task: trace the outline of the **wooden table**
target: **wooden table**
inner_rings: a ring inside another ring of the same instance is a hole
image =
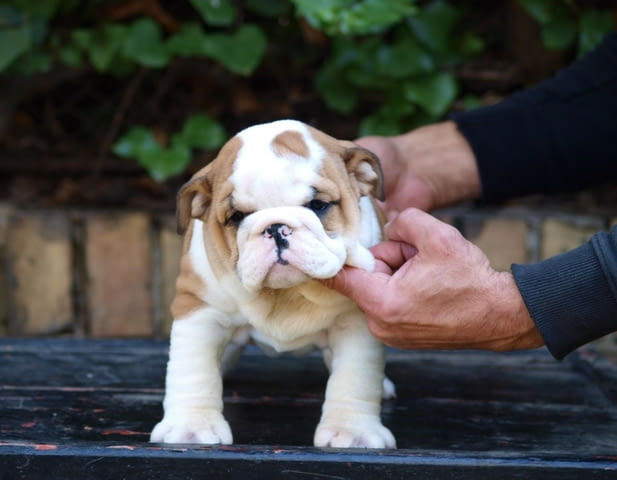
[[[537,478],[545,480],[617,478],[617,369],[613,363],[589,351],[581,351],[558,363],[543,350],[508,354],[477,352],[450,353],[389,351],[388,373],[398,386],[398,399],[384,403],[383,418],[397,438],[399,450],[319,449],[311,446],[313,431],[318,420],[327,375],[319,356],[270,358],[250,349],[225,382],[225,413],[233,429],[236,445],[228,446],[159,445],[146,443],[151,428],[160,419],[167,343],[152,341],[30,340],[0,339],[0,479],[195,479],[199,478],[252,479],[470,479]]]

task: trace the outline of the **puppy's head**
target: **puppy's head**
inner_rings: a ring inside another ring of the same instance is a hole
[[[184,232],[192,219],[204,220],[208,246],[215,249],[220,259],[236,272],[242,284],[252,292],[264,287],[289,288],[313,278],[327,278],[333,276],[346,264],[371,269],[373,257],[359,241],[363,218],[359,198],[370,195],[382,197],[382,175],[378,159],[370,152],[350,142],[337,140],[300,122],[283,120],[254,126],[242,131],[229,141],[210,164],[196,174],[179,192],[177,215],[179,232]]]

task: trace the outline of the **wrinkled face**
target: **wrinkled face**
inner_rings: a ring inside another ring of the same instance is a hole
[[[361,220],[359,198],[379,186],[381,176],[376,157],[348,142],[340,142],[299,122],[281,121],[252,127],[241,132],[226,145],[215,160],[182,189],[179,195],[179,220],[181,229],[187,215],[207,222],[206,235],[212,236],[207,243],[214,245],[223,262],[230,263],[246,289],[253,292],[266,287],[277,289],[292,287],[313,278],[327,278],[336,274],[345,263],[366,267],[370,253],[357,241]]]

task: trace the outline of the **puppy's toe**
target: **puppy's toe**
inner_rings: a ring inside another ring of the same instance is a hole
[[[314,442],[315,446],[322,447],[349,448],[396,448],[396,442],[390,430],[383,426],[378,418],[361,421],[336,423],[324,422],[320,423],[315,433]]]
[[[157,443],[178,443],[201,444],[231,444],[233,440],[232,434],[228,424],[221,414],[217,413],[214,415],[207,415],[196,418],[184,417],[186,418],[164,418],[160,423],[156,425],[151,434],[150,441]]]

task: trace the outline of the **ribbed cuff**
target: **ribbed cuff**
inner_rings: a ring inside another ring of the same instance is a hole
[[[512,265],[513,275],[527,307],[549,350],[555,358],[560,359],[580,346],[617,330],[617,303],[597,255],[592,240],[579,248],[532,265]]]

